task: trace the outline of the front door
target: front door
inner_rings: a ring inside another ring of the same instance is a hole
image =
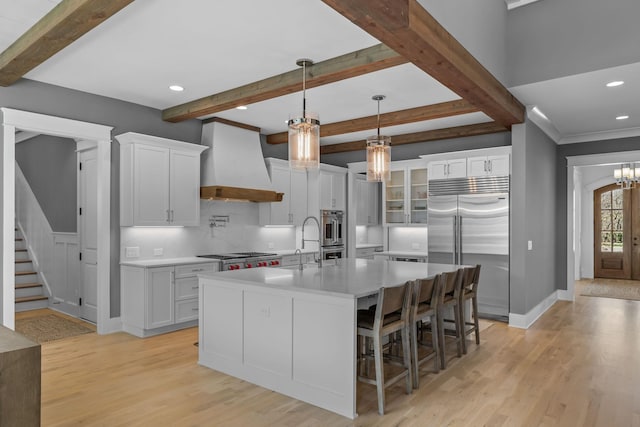
[[[640,280],[640,227],[640,188],[624,190],[615,183],[601,188],[594,191],[594,275],[598,278],[627,279]]]

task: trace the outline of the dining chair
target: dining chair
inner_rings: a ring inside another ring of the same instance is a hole
[[[457,347],[457,356],[462,357],[462,342],[464,338],[462,328],[463,327],[459,309],[461,300],[460,296],[462,281],[462,268],[452,272],[446,272],[441,274],[441,284],[442,288],[437,319],[437,325],[439,336],[439,344],[441,364],[441,369],[446,369],[446,361],[445,336],[453,337]],[[454,323],[455,331],[451,334],[446,334],[444,326],[445,321]],[[445,320],[444,315],[445,309],[452,309],[454,320]]]
[[[475,265],[477,266],[464,268],[463,273],[461,291],[459,294],[460,301],[459,306],[460,316],[462,320],[462,328],[463,332],[462,347],[463,353],[466,354],[467,350],[466,336],[475,332],[475,337],[476,345],[480,344],[479,328],[477,295],[480,271],[481,265]],[[467,321],[465,314],[465,305],[467,300],[471,300],[471,305],[470,309],[471,321]]]
[[[411,364],[412,368],[413,386],[416,390],[419,386],[419,366],[429,360],[433,359],[435,373],[439,372],[440,363],[439,358],[439,347],[438,338],[437,319],[439,308],[441,284],[440,275],[431,278],[419,279],[414,282],[412,297],[410,323],[409,327],[411,336],[412,357]],[[423,339],[423,321],[429,319],[431,327],[431,345],[427,346]],[[419,358],[419,347],[427,347],[431,349],[424,357]]]
[[[363,382],[376,385],[378,401],[378,411],[380,415],[384,414],[386,388],[404,378],[406,379],[406,393],[410,394],[412,389],[410,341],[408,332],[411,290],[413,282],[408,282],[400,286],[380,288],[375,310],[358,310],[357,323],[359,358],[368,356],[368,354],[361,354],[371,346],[362,344],[361,339],[373,341],[373,356],[375,368],[375,378],[364,376],[359,371],[358,380]],[[385,379],[384,369],[383,338],[394,334],[400,330],[402,345],[402,371],[391,378]]]

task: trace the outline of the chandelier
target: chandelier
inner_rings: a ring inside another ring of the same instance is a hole
[[[384,95],[375,95],[371,98],[378,103],[377,119],[377,135],[369,137],[366,142],[367,170],[367,181],[380,182],[387,182],[390,178],[390,146],[391,138],[388,136],[380,135],[380,101],[386,98]]]
[[[622,163],[619,168],[614,169],[614,176],[616,183],[624,189],[631,189],[635,187],[638,182],[640,182],[640,164],[632,163]]]
[[[320,122],[317,113],[306,112],[306,65],[313,65],[313,61],[309,59],[298,59],[295,64],[302,67],[303,73],[303,97],[302,116],[296,115],[291,115],[288,124],[289,165],[293,169],[304,169],[319,168],[320,148]]]

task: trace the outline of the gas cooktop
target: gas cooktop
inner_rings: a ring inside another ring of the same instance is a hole
[[[233,252],[235,253],[221,254],[199,255],[197,256],[207,258],[223,260],[238,259],[250,258],[255,257],[264,257],[275,256],[278,254],[273,253],[251,252]]]

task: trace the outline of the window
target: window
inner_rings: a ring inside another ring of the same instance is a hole
[[[623,198],[623,189],[615,189],[601,194],[601,252],[623,252],[623,240],[624,221]]]

